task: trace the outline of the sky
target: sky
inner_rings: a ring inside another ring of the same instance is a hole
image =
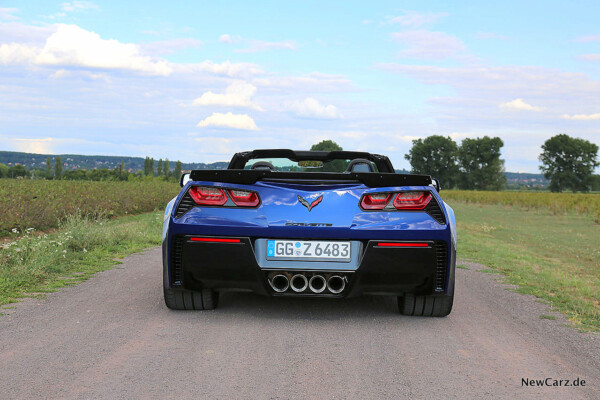
[[[234,152],[263,148],[307,149],[322,140],[332,139],[345,149],[387,154],[396,168],[411,169],[404,157],[416,139],[435,134],[449,136],[459,143],[464,138],[498,136],[504,141],[502,154],[507,172],[539,172],[540,145],[559,132],[600,144],[600,1],[504,1],[500,2],[446,1],[285,1],[277,2],[253,1],[136,2],[0,0],[0,150],[56,154],[144,156],[189,162],[228,161]]]

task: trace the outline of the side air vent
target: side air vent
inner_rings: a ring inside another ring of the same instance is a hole
[[[175,214],[175,218],[179,218],[183,216],[186,212],[193,208],[196,204],[188,192],[186,192],[180,201],[177,207]]]
[[[172,275],[171,277],[173,286],[181,286],[183,283],[183,262],[182,257],[183,249],[184,237],[180,236],[175,236],[173,239],[173,247],[171,263],[172,269]]]
[[[443,292],[445,287],[447,271],[448,258],[448,254],[447,243],[442,241],[435,241],[436,254],[436,258],[437,264],[436,268],[435,285],[435,292]]]
[[[446,224],[446,222],[444,214],[440,206],[435,198],[432,198],[432,199],[429,203],[425,208],[424,211],[425,211],[440,224]]]

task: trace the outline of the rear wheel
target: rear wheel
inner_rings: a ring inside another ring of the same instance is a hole
[[[404,315],[417,316],[444,317],[450,314],[453,304],[454,295],[446,295],[436,296],[420,295],[404,294],[406,295],[398,298],[398,304],[400,313]]]
[[[217,307],[219,294],[218,292],[211,289],[203,289],[199,291],[179,290],[178,289],[164,288],[164,298],[166,306],[171,309],[178,310],[211,310]]]

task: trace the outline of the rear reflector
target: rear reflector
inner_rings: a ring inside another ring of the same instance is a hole
[[[377,243],[378,248],[379,247],[429,247],[429,243],[408,243],[388,242],[381,242]]]
[[[227,202],[227,198],[224,191],[220,188],[212,187],[192,186],[189,190],[189,194],[196,203],[200,205],[205,205],[222,206]]]
[[[190,241],[200,242],[217,243],[241,243],[241,239],[220,238],[203,238],[193,237],[189,239],[191,240]]]
[[[392,195],[391,193],[374,193],[372,194],[368,194],[363,196],[361,203],[361,207],[366,210],[381,210],[385,208],[389,201]]]

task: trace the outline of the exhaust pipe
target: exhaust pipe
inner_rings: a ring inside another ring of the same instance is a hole
[[[339,294],[340,293],[344,290],[346,282],[345,280],[346,279],[341,276],[337,275],[332,275],[327,282],[327,287],[331,293],[335,294]]]
[[[327,286],[325,278],[321,275],[314,275],[310,278],[309,283],[309,287],[311,291],[315,293],[319,293],[323,292],[326,288]]]
[[[306,277],[301,274],[297,274],[292,277],[290,281],[290,285],[293,291],[298,292],[303,292],[308,286],[308,281]]]
[[[286,275],[280,274],[273,276],[269,281],[270,284],[274,291],[280,293],[285,292],[289,287],[289,281]]]

